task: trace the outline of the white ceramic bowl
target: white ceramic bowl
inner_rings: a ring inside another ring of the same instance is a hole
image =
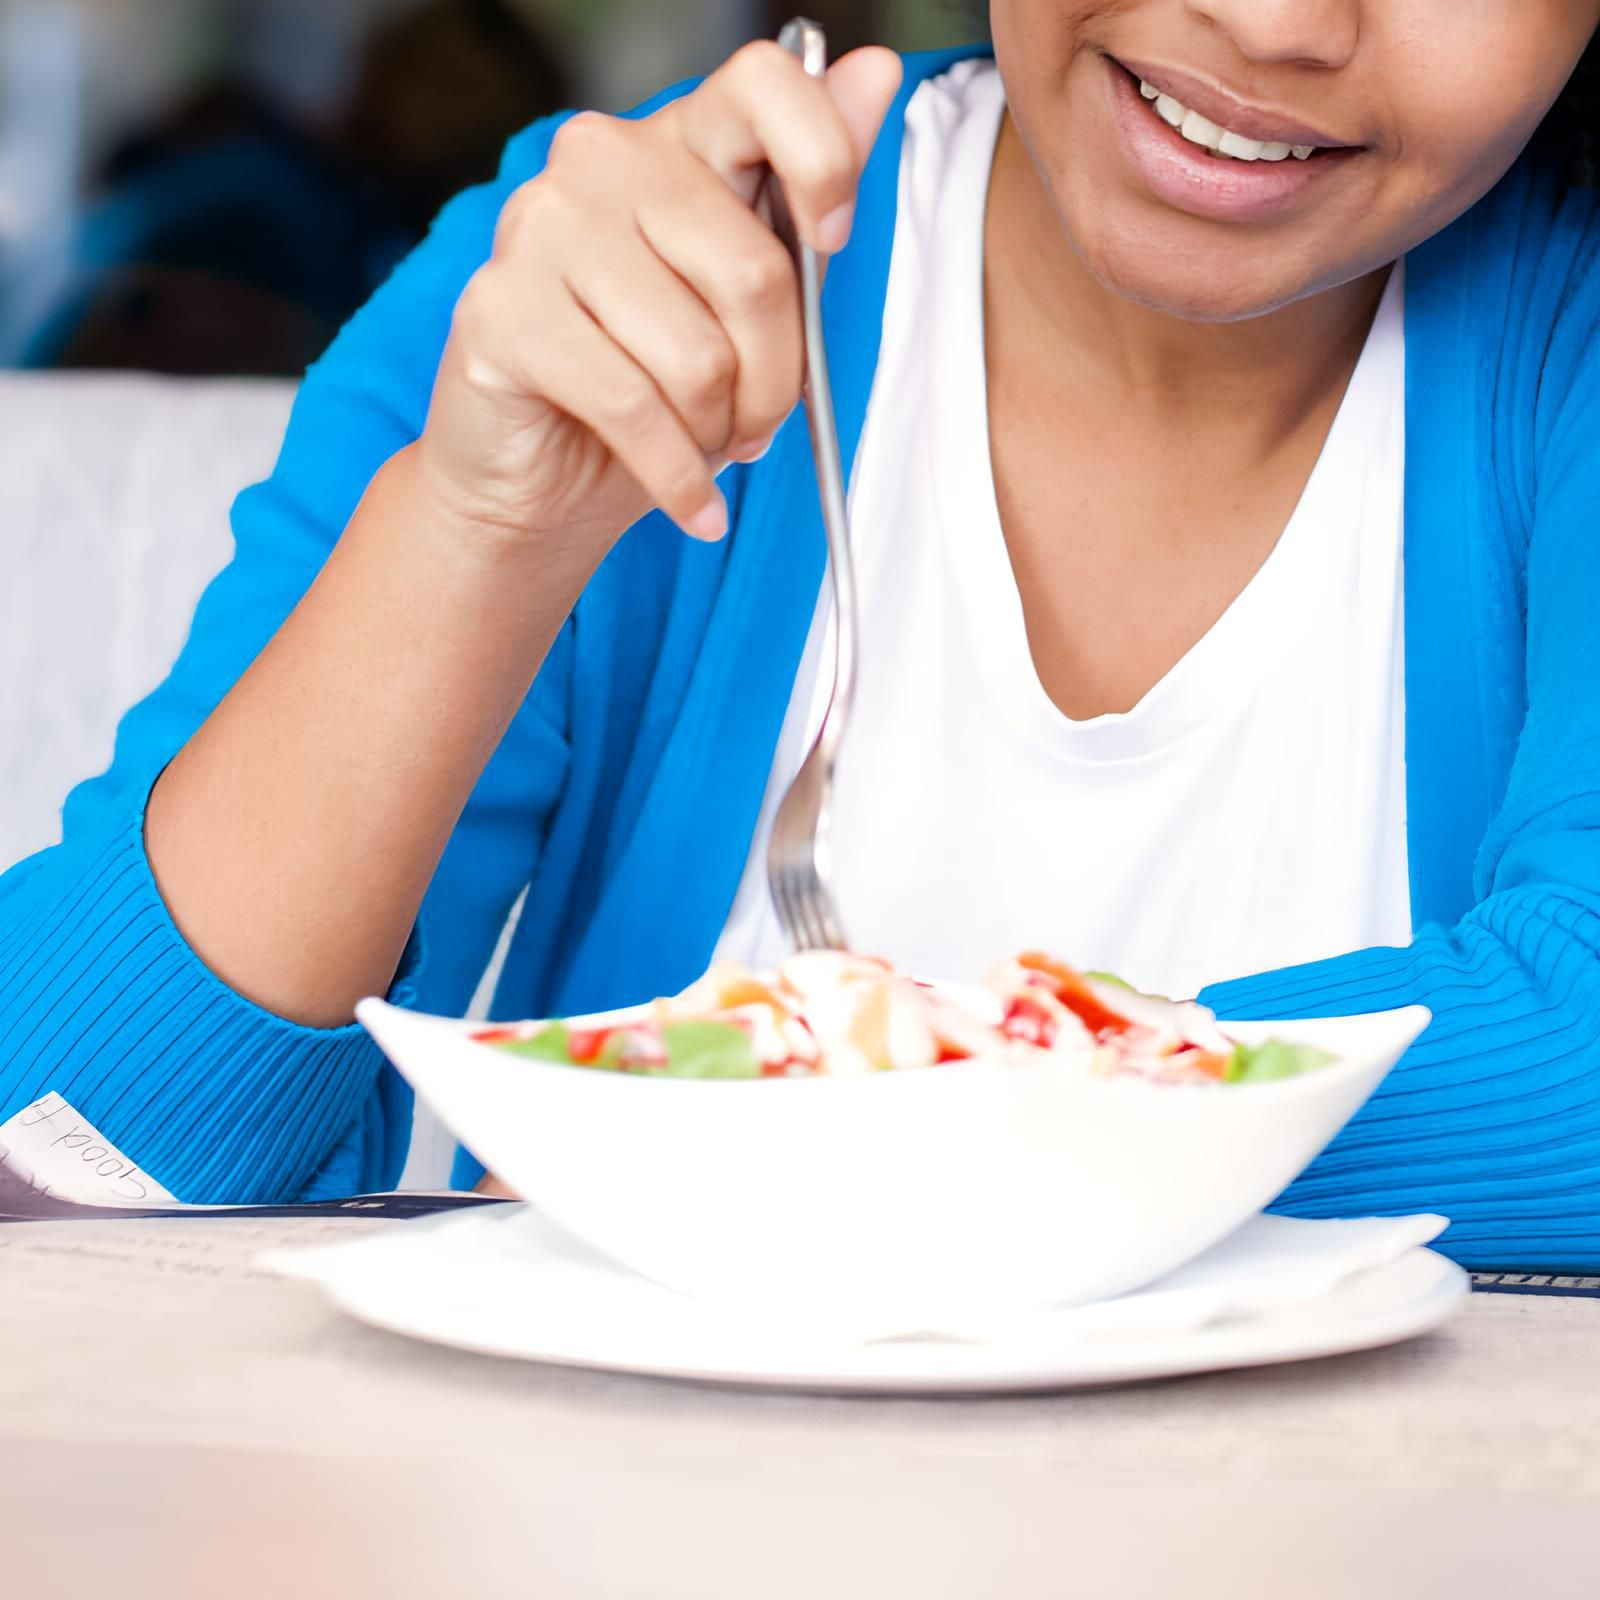
[[[1268,1204],[1336,1135],[1431,1019],[1424,1007],[1344,1019],[1222,1025],[1245,1043],[1277,1037],[1330,1050],[1338,1063],[1300,1078],[1261,1085],[1174,1087],[1129,1080],[1087,1081],[1045,1060],[1028,1066],[983,1060],[860,1078],[718,1082],[648,1079],[527,1060],[472,1041],[473,1025],[409,1013],[369,1000],[358,1015],[397,1067],[458,1138],[507,1183],[586,1242],[651,1279],[703,1299],[825,1307],[910,1321],[1054,1301],[1081,1303],[1137,1289],[1193,1258]]]

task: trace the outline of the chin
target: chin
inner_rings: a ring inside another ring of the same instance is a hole
[[[1245,248],[1229,250],[1208,261],[1178,247],[1158,248],[1147,242],[1105,237],[1088,246],[1080,240],[1080,255],[1088,269],[1105,289],[1126,301],[1194,323],[1233,323],[1264,316],[1314,291],[1315,285],[1287,281],[1285,275],[1266,272]]]

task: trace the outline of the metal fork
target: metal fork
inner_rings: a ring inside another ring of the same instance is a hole
[[[833,597],[835,652],[833,688],[819,735],[776,813],[768,853],[768,884],[779,921],[796,949],[844,949],[846,944],[834,897],[830,838],[835,768],[853,700],[858,653],[857,603],[845,488],[821,307],[823,268],[818,253],[801,242],[779,182],[770,184],[770,197],[776,231],[797,259],[802,288],[806,352],[806,403],[825,528]],[[813,77],[824,77],[829,63],[825,31],[814,22],[799,18],[784,29],[779,42],[799,58]]]

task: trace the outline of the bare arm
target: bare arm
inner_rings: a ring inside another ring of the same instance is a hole
[[[421,488],[415,451],[400,454],[380,473],[323,572],[268,648],[167,771],[153,793],[147,817],[147,847],[161,889],[184,935],[225,981],[268,1010],[317,1027],[347,1023],[357,998],[388,989],[433,872],[463,807],[605,547],[595,539],[486,550]]]
[[[618,536],[654,505],[696,538],[721,538],[728,519],[714,476],[729,461],[754,459],[799,399],[802,353],[794,272],[783,249],[751,209],[768,167],[782,175],[807,239],[829,252],[844,244],[859,173],[899,81],[898,62],[879,50],[844,59],[824,88],[774,45],[745,50],[691,96],[640,124],[583,116],[561,130],[547,170],[507,205],[493,255],[459,304],[424,437],[382,469],[320,576],[267,648],[160,779],[146,815],[147,852],[170,912],[192,947],[226,983],[275,1014],[319,1027],[347,1023],[360,997],[388,989],[427,888],[463,808],[585,585]]]

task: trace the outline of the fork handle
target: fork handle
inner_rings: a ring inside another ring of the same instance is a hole
[[[858,654],[856,587],[849,533],[847,497],[832,389],[822,308],[823,263],[820,255],[800,238],[780,181],[769,185],[775,229],[796,260],[801,282],[806,352],[806,406],[818,481],[836,609],[836,642],[834,688],[823,731],[824,751],[830,771],[853,698]],[[778,42],[799,59],[813,78],[826,78],[829,46],[821,25],[799,17],[785,27]]]

